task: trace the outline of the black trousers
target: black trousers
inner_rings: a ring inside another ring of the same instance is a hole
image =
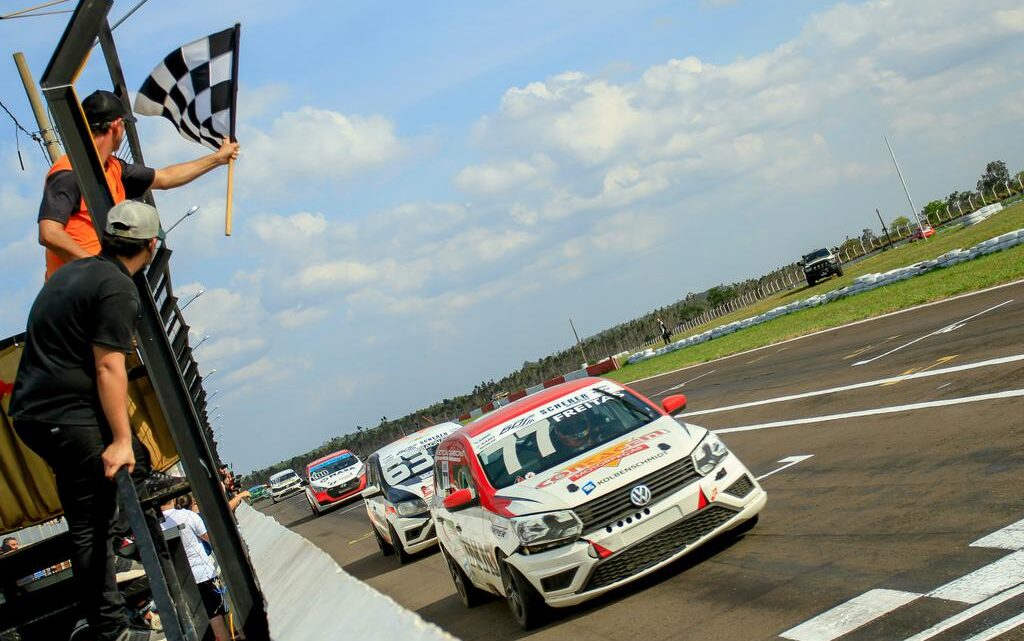
[[[102,426],[63,426],[31,421],[16,421],[14,427],[20,438],[47,462],[55,474],[58,493],[68,527],[72,547],[71,562],[77,590],[82,597],[86,617],[98,641],[114,639],[128,624],[124,601],[117,588],[111,539],[117,516],[116,483],[105,478],[101,454],[112,440],[109,428]],[[132,435],[136,463],[133,478],[142,499],[145,495],[144,481],[151,469],[148,450]]]

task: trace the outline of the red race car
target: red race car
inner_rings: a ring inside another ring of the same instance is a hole
[[[914,230],[909,239],[910,243],[915,241],[928,238],[932,236],[936,233],[933,227],[929,226],[923,226]]]

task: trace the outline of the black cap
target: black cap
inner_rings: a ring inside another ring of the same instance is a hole
[[[114,121],[119,118],[123,118],[127,122],[135,122],[135,118],[120,99],[113,92],[102,90],[96,90],[82,101],[82,106],[89,127],[101,126]]]

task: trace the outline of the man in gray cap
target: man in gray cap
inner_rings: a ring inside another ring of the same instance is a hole
[[[195,160],[155,170],[145,166],[127,163],[113,155],[120,147],[126,134],[125,123],[135,121],[130,111],[116,95],[108,91],[97,90],[83,100],[82,107],[96,146],[114,202],[140,198],[150,189],[169,189],[186,184],[238,156],[239,144],[225,141],[219,150]],[[61,156],[48,171],[38,218],[38,242],[46,248],[46,279],[66,262],[100,253],[100,243],[67,156]]]
[[[71,539],[73,575],[86,606],[90,626],[99,641],[149,639],[148,632],[129,628],[123,602],[116,585],[109,531],[116,513],[116,486],[111,480],[120,469],[148,468],[149,460],[137,460],[138,455],[149,456],[132,433],[128,412],[126,355],[133,351],[133,338],[142,307],[132,277],[153,260],[161,228],[157,210],[145,203],[125,200],[109,211],[100,255],[72,262],[56,272],[45,284],[30,309],[25,347],[14,384],[9,410],[19,437],[52,467]]]

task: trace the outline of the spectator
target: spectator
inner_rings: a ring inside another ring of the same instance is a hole
[[[664,342],[665,347],[670,343],[671,333],[668,328],[660,317],[656,317],[656,319],[660,329],[660,334]]]
[[[98,641],[148,641],[149,630],[131,629],[116,584],[111,541],[116,509],[116,485],[110,481],[124,467],[140,482],[150,469],[147,451],[132,432],[128,411],[126,355],[133,351],[133,338],[141,307],[132,277],[150,263],[155,253],[160,227],[157,211],[149,205],[128,200],[112,208],[108,214],[101,255],[69,263],[45,283],[29,312],[26,340],[8,410],[20,439],[52,467],[70,536],[73,575],[84,603],[89,624]]]
[[[82,105],[114,202],[141,198],[149,189],[169,189],[184,185],[238,156],[239,144],[225,141],[218,151],[192,161],[154,170],[143,165],[129,164],[113,155],[120,147],[126,134],[125,123],[135,119],[116,95],[108,91],[99,90],[86,97]],[[61,156],[48,171],[38,217],[38,241],[46,250],[46,279],[62,265],[73,260],[99,254],[101,244],[67,156]]]
[[[170,500],[162,506],[165,530],[177,528],[184,548],[216,641],[228,641],[230,638],[224,618],[225,606],[222,591],[219,585],[216,567],[204,544],[208,544],[209,540],[205,524],[200,515],[190,509],[180,509],[175,507],[175,500]]]
[[[3,543],[0,546],[0,556],[13,552],[19,549],[20,545],[18,539],[12,536],[4,539]]]

